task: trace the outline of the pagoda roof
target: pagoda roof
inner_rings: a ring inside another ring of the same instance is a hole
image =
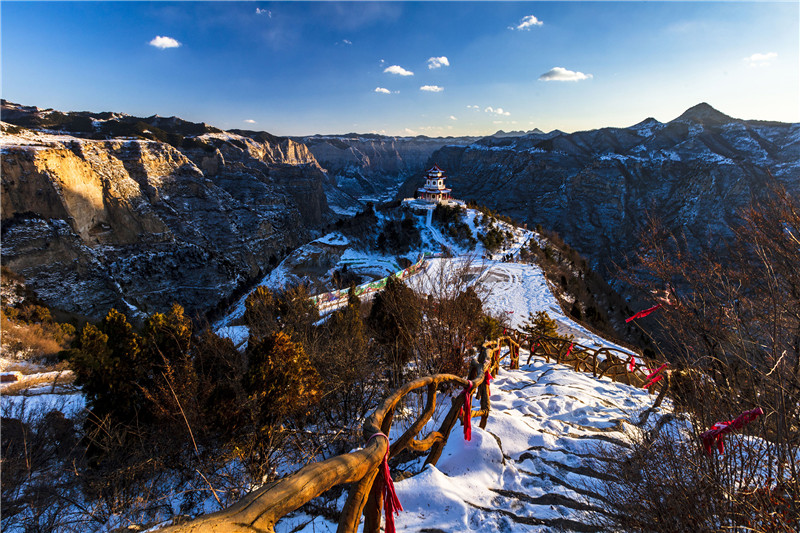
[[[444,171],[440,168],[439,168],[437,164],[434,164],[434,166],[426,172],[429,173],[443,173]]]

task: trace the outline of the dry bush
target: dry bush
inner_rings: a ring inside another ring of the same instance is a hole
[[[733,240],[712,250],[691,250],[683,238],[666,233],[656,221],[651,224],[642,242],[646,245],[638,257],[640,266],[627,279],[645,292],[669,289],[674,303],[659,310],[650,321],[664,356],[676,367],[673,394],[677,411],[684,413],[690,427],[684,435],[666,433],[651,443],[641,441],[633,453],[633,471],[652,469],[654,482],[644,477],[638,482],[656,497],[669,501],[685,502],[676,507],[695,530],[797,531],[800,514],[798,483],[800,476],[800,270],[800,219],[794,199],[776,186],[766,199],[745,210]],[[724,455],[704,456],[698,436],[719,421],[726,421],[759,406],[765,415],[728,438],[732,443]],[[663,512],[653,507],[642,516],[643,523],[657,521]],[[618,509],[620,515],[632,512],[625,506]],[[704,503],[699,507],[687,501],[695,499]]]
[[[0,312],[0,329],[2,329],[2,343],[5,354],[23,354],[24,359],[48,364],[52,364],[58,361],[58,354],[69,346],[73,336],[67,334],[57,325],[52,325],[37,323],[27,323],[9,319],[6,312]]]
[[[77,476],[68,467],[72,464],[81,464],[82,456],[77,425],[57,410],[47,410],[27,401],[4,402],[2,409],[2,431],[0,435],[0,458],[2,462],[2,526],[4,530],[41,531],[57,531],[66,530],[76,521],[90,521],[90,517],[80,515],[70,502],[81,498]]]
[[[318,419],[327,434],[318,436],[321,442],[325,442],[330,452],[343,453],[362,441],[361,426],[368,412],[375,408],[387,389],[387,381],[382,362],[376,351],[370,347],[366,324],[361,312],[362,305],[351,288],[348,306],[332,313],[321,327],[322,335],[321,349],[312,361],[323,382],[323,396],[317,411]]]
[[[481,285],[479,280],[484,268],[467,259],[454,269],[429,269],[423,274],[421,284],[428,293],[426,297],[420,299],[421,322],[417,334],[410,338],[414,363],[414,374],[419,375],[446,373],[465,376],[468,362],[467,351],[473,347],[479,347],[485,339],[483,335],[486,330],[483,309],[483,304],[490,292],[490,287]]]
[[[614,481],[605,481],[599,489],[605,502],[604,514],[597,515],[599,525],[610,530],[639,531],[669,533],[686,531],[699,532],[739,531],[784,532],[797,531],[797,512],[792,519],[790,509],[752,497],[764,483],[764,464],[769,460],[770,444],[763,440],[737,435],[728,438],[726,454],[722,456],[708,456],[702,450],[696,430],[688,420],[674,419],[668,414],[669,422],[650,432],[641,430],[634,435],[632,452],[621,458],[606,446],[595,451],[598,461],[595,467],[603,469]],[[775,517],[774,513],[780,510],[787,512],[787,516]],[[777,497],[781,492],[773,490],[769,494]]]

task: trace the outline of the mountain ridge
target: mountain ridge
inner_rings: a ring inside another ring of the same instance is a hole
[[[636,249],[638,236],[651,214],[664,221],[671,232],[685,233],[692,249],[709,246],[729,235],[738,211],[763,194],[772,181],[782,184],[793,194],[800,194],[800,124],[751,121],[729,117],[706,104],[698,104],[666,124],[650,118],[626,128],[606,128],[545,137],[533,135],[501,140],[486,138],[464,147],[446,146],[434,153],[428,163],[437,162],[446,172],[454,196],[482,204],[532,226],[538,224],[556,231],[591,262],[593,267],[607,277],[629,260]],[[398,192],[398,197],[411,196],[420,181],[419,177],[408,180]]]

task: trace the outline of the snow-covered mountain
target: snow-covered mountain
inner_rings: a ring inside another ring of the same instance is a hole
[[[738,210],[762,194],[773,178],[794,193],[800,192],[800,124],[742,120],[729,117],[706,104],[699,104],[666,124],[650,118],[628,128],[606,128],[569,134],[557,131],[502,138],[488,137],[467,146],[444,146],[430,158],[448,173],[448,185],[457,197],[475,201],[531,225],[540,224],[559,233],[602,271],[624,260],[636,247],[638,234],[650,214],[660,218],[669,230],[686,232],[690,245],[713,243],[730,235],[730,226]],[[421,180],[411,178],[403,186],[397,196],[410,196]]]

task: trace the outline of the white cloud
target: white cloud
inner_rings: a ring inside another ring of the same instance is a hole
[[[252,119],[245,119],[244,122],[250,124],[256,124],[256,121]]]
[[[541,75],[538,79],[542,81],[579,81],[593,78],[593,74],[585,74],[581,72],[571,71],[562,67],[554,67],[553,69]]]
[[[455,121],[458,120],[457,117],[453,116],[455,115],[450,115],[449,117],[450,119]]]
[[[744,58],[744,61],[747,62],[750,67],[762,67],[770,65],[778,56],[778,54],[774,52],[770,52],[765,54],[759,53],[755,53],[748,57]]]
[[[391,91],[385,88],[381,87],[376,87],[373,92],[387,94],[391,94]]]
[[[466,107],[469,109],[479,110],[480,108],[480,106],[476,105],[467,105]]]
[[[347,45],[352,45],[352,41],[351,41],[347,39],[343,39],[343,41],[342,42]]]
[[[175,48],[180,47],[182,44],[175,39],[170,37],[164,36],[157,36],[149,42],[149,45],[160,49]]]
[[[441,92],[445,89],[444,88],[439,86],[433,85],[425,85],[420,87],[421,92],[422,91],[431,92]]]
[[[526,30],[526,31],[535,26],[542,26],[543,22],[539,20],[536,16],[532,15],[527,15],[521,19],[519,24],[516,26],[509,26],[509,29]]]
[[[432,57],[427,60],[428,68],[431,69],[437,69],[443,66],[450,66],[448,58],[444,56],[439,57]]]
[[[398,65],[393,65],[384,69],[384,73],[396,74],[402,76],[412,76],[413,72],[407,70]]]
[[[414,136],[418,135],[418,132],[408,128],[405,128],[404,131],[407,135],[411,135]]]
[[[494,108],[490,106],[484,109],[485,112],[497,115],[504,116],[510,116],[510,112],[503,110],[503,108]]]
[[[270,18],[272,18],[272,12],[269,10],[265,9],[261,9],[257,7],[255,13],[258,15],[266,15]]]

